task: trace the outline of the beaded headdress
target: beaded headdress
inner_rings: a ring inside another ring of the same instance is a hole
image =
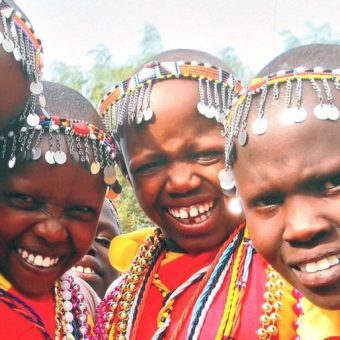
[[[153,84],[159,81],[170,79],[190,79],[199,81],[199,102],[197,106],[199,112],[208,118],[214,118],[219,122],[223,123],[223,117],[228,110],[236,94],[242,87],[240,82],[236,80],[231,74],[224,70],[206,63],[175,61],[155,62],[146,65],[132,77],[127,80],[120,83],[110,92],[103,99],[100,106],[100,112],[107,130],[113,133],[117,133],[119,126],[123,125],[125,118],[130,124],[135,121],[138,125],[144,121],[148,121],[153,117],[153,113],[150,103],[150,97]]]
[[[18,9],[14,8],[5,0],[0,0],[0,13],[2,28],[2,33],[0,30],[0,44],[5,52],[13,55],[14,60],[20,63],[24,74],[28,79],[30,84],[30,97],[23,112],[20,116],[20,120],[27,119],[27,123],[31,126],[39,125],[39,116],[35,114],[35,106],[37,101],[43,109],[46,103],[43,93],[43,87],[41,79],[42,58],[41,60],[42,48],[41,41],[36,36],[31,24]]]
[[[82,162],[86,168],[89,168],[92,174],[96,174],[103,170],[105,183],[110,186],[116,182],[114,164],[116,153],[116,148],[112,137],[107,135],[105,132],[94,125],[82,120],[78,120],[56,116],[45,117],[44,115],[39,115],[39,123],[33,127],[27,124],[16,124],[16,128],[10,128],[0,134],[0,163],[7,164],[9,168],[13,168],[19,162],[35,161],[43,157],[48,164],[53,164],[60,165],[67,162],[67,153],[72,156],[72,161],[76,163]],[[48,149],[43,155],[41,144],[44,135],[48,135]],[[65,136],[66,143],[62,143],[61,135]]]
[[[225,121],[225,131],[226,135],[225,142],[226,164],[226,169],[221,171],[219,175],[221,187],[227,193],[233,191],[235,184],[234,178],[232,173],[233,149],[236,143],[242,147],[246,146],[248,141],[247,122],[249,112],[252,106],[252,101],[254,97],[259,97],[259,100],[256,117],[249,129],[254,136],[260,136],[266,133],[269,127],[268,121],[265,115],[265,107],[269,92],[273,100],[278,100],[280,97],[280,93],[284,92],[285,107],[282,111],[278,113],[278,120],[281,125],[288,125],[297,124],[305,121],[308,115],[307,111],[303,106],[303,95],[304,85],[309,83],[316,96],[318,103],[313,109],[313,113],[315,117],[321,120],[327,120],[334,121],[339,120],[340,116],[339,110],[334,103],[330,84],[333,83],[336,90],[340,90],[340,69],[329,70],[318,67],[311,69],[307,69],[303,67],[299,67],[295,69],[287,71],[281,71],[263,78],[258,78],[253,81],[248,88],[243,89],[238,98],[236,98],[230,113]],[[284,91],[280,91],[280,87],[284,87]]]

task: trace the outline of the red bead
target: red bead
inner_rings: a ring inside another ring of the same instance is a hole
[[[74,129],[77,134],[80,134],[85,135],[89,134],[90,130],[88,126],[83,122],[78,122],[80,123],[74,123],[73,126]]]

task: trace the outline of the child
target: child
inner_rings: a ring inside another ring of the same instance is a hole
[[[109,258],[109,246],[112,239],[121,233],[118,215],[112,202],[107,198],[105,198],[99,218],[96,236],[88,252],[81,261],[80,261],[72,267],[72,271],[73,275],[78,276],[85,280],[96,292],[100,298],[103,298],[108,287],[112,281],[119,277],[119,272],[110,265]]]
[[[36,36],[31,24],[26,17],[14,2],[10,0],[3,0],[0,4],[0,72],[0,82],[1,86],[0,97],[0,129],[4,128],[9,122],[12,119],[19,115],[21,120],[28,118],[29,125],[33,126],[38,119],[34,111],[39,98],[40,106],[45,107],[45,100],[43,94],[43,87],[40,78],[42,63],[41,57],[42,49],[41,42]]]
[[[279,309],[282,301],[278,294],[265,304],[271,293],[265,291],[266,276],[264,263],[254,252],[245,230],[242,216],[230,213],[227,208],[229,199],[224,196],[218,181],[218,173],[224,166],[224,143],[221,133],[223,116],[232,99],[241,86],[232,76],[222,61],[203,52],[188,50],[173,50],[159,55],[132,77],[118,86],[104,98],[101,109],[108,127],[112,130],[120,148],[120,165],[132,185],[141,206],[150,219],[161,228],[147,229],[116,237],[110,245],[114,251],[120,250],[121,258],[113,261],[117,269],[126,272],[122,283],[114,288],[98,309],[96,331],[99,337],[105,339],[223,339],[257,339],[259,335],[274,335],[278,333]],[[280,337],[287,340],[293,333],[292,303],[287,302],[284,320],[280,325]],[[282,285],[283,281],[273,272],[269,271],[269,289]],[[138,253],[134,260],[130,255]],[[267,323],[262,327],[260,319]],[[260,310],[264,302],[265,311]]]
[[[82,96],[72,89],[52,83],[44,83],[48,100],[49,120],[43,115],[39,116],[40,123],[34,127],[18,122],[2,135],[0,146],[1,161],[0,166],[0,268],[1,275],[0,286],[0,339],[50,339],[88,339],[90,335],[88,312],[84,303],[89,292],[83,291],[73,278],[63,274],[77,262],[88,250],[95,235],[99,215],[107,187],[115,181],[113,165],[114,147],[101,129],[101,122],[92,105]]]
[[[231,128],[226,138],[227,170],[229,175],[234,174],[237,185],[237,191],[242,199],[251,237],[256,248],[273,266],[283,276],[314,304],[328,310],[340,310],[339,209],[339,198],[340,158],[337,147],[340,143],[339,135],[340,79],[340,71],[335,67],[339,64],[340,46],[328,45],[311,45],[293,49],[278,57],[263,70],[261,74],[269,71],[270,75],[255,80],[233,108],[227,123]],[[300,333],[302,339],[324,339],[331,336],[340,336],[339,313],[314,308],[308,301],[304,301],[303,308],[304,316],[301,320]],[[286,66],[287,70],[283,71],[281,66]],[[281,70],[276,73],[272,73],[274,69]],[[297,67],[304,64],[307,68]]]

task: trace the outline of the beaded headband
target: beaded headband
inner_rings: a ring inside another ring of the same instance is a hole
[[[153,84],[159,81],[170,79],[190,79],[199,81],[199,102],[197,106],[199,112],[208,118],[213,118],[222,123],[224,115],[230,107],[232,101],[235,96],[242,88],[241,83],[225,70],[206,63],[188,62],[177,61],[159,62],[154,61],[148,64],[133,76],[127,80],[119,84],[103,98],[99,110],[106,127],[110,132],[117,133],[119,126],[123,124],[124,120],[127,116],[129,124],[135,121],[138,125],[144,121],[149,121],[153,116],[153,112],[150,106],[150,97]]]
[[[27,118],[27,123],[31,126],[36,126],[39,122],[39,118],[35,113],[35,106],[39,97],[39,104],[43,109],[46,105],[46,101],[43,94],[43,86],[40,79],[41,78],[42,58],[41,60],[42,48],[41,41],[37,38],[30,22],[26,20],[20,12],[12,7],[4,0],[0,1],[0,15],[3,32],[0,32],[0,44],[5,52],[12,54],[15,61],[20,62],[24,73],[27,76],[30,83],[30,99],[27,104],[19,119],[23,120]]]
[[[303,106],[303,83],[310,83],[311,87],[315,93],[318,103],[313,109],[313,113],[315,117],[321,120],[337,121],[340,117],[339,109],[334,104],[331,88],[329,82],[333,82],[335,89],[340,91],[340,69],[328,70],[317,67],[313,69],[309,69],[302,67],[295,68],[297,69],[286,71],[281,71],[263,78],[257,78],[250,84],[248,88],[242,91],[233,106],[225,122],[225,139],[226,169],[221,171],[219,175],[221,188],[227,193],[234,191],[235,183],[232,171],[232,152],[233,148],[236,143],[242,147],[246,146],[248,141],[247,125],[247,121],[253,98],[260,95],[258,107],[257,116],[253,122],[251,128],[252,135],[264,135],[268,129],[268,120],[266,119],[264,109],[268,95],[268,91],[272,89],[272,99],[277,101],[280,97],[280,86],[285,86],[285,108],[278,114],[278,120],[281,125],[290,125],[300,123],[306,120],[308,115],[306,110]]]
[[[107,136],[104,131],[89,123],[81,120],[76,120],[54,116],[47,118],[42,114],[39,118],[39,123],[33,127],[28,125],[20,126],[16,129],[9,129],[7,132],[0,135],[0,161],[6,161],[9,168],[13,168],[18,162],[32,161],[39,160],[42,155],[41,142],[44,135],[48,135],[48,149],[44,154],[45,161],[49,164],[64,164],[67,160],[67,153],[62,149],[66,147],[61,142],[61,134],[65,135],[67,149],[72,158],[75,163],[83,163],[94,175],[98,173],[103,169],[105,184],[112,186],[116,181],[114,164],[116,153],[116,148],[111,136]]]

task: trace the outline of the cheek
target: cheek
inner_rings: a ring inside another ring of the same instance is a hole
[[[81,257],[87,252],[92,243],[95,236],[96,230],[96,224],[92,224],[84,226],[77,224],[72,226],[72,229],[69,229],[73,240],[74,247],[76,250],[78,256]]]

